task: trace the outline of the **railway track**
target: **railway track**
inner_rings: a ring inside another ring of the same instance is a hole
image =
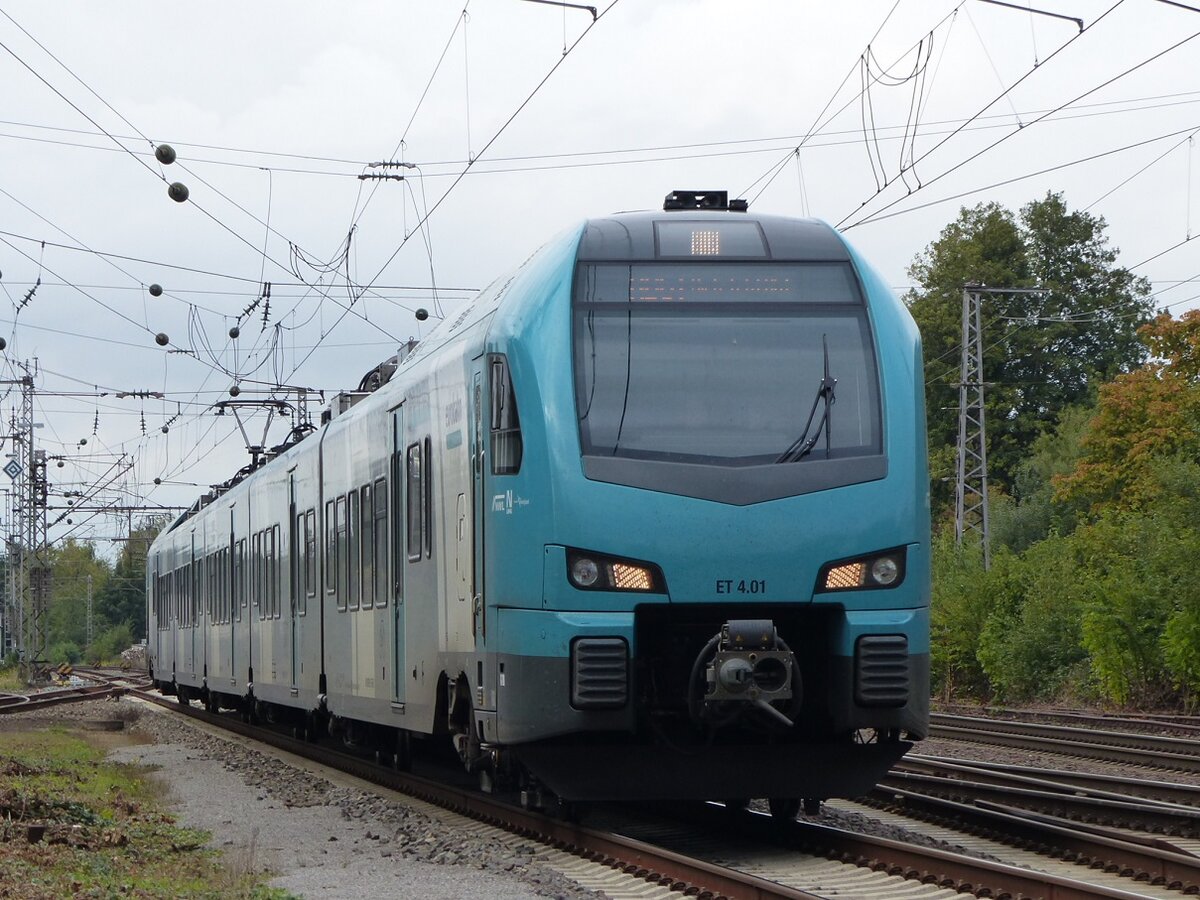
[[[892,896],[892,890],[914,896],[947,897],[960,893],[986,897],[1131,898],[1145,894],[804,822],[782,824],[765,815],[733,814],[717,803],[688,811],[686,828],[669,831],[637,824],[620,826],[621,833],[586,828],[519,808],[480,792],[390,770],[364,759],[244,723],[230,715],[215,715],[147,691],[144,678],[114,670],[86,669],[81,673],[99,684],[29,696],[0,695],[0,712],[22,710],[127,692],[139,698],[498,827],[670,891],[701,897],[819,897],[827,894],[811,892],[813,867],[827,861],[819,880],[834,895]],[[1003,771],[1001,767],[913,756],[891,775],[876,803],[928,821],[954,822],[972,832],[1154,885],[1191,892],[1200,891],[1200,860],[1165,842],[1130,840],[1071,822],[996,802],[999,797],[1060,804],[1059,810],[1082,817],[1129,815],[1141,807],[1143,826],[1172,834],[1200,831],[1200,810],[1188,807],[1169,788],[1182,790],[1195,801],[1200,789],[1156,783],[1167,798],[1147,804],[1129,803],[1112,776],[1074,776],[1074,784]],[[729,864],[716,865],[687,851],[715,835],[721,840],[700,855]],[[992,800],[964,795],[975,791],[992,794]],[[787,862],[779,861],[780,848],[788,852]]]
[[[1161,769],[1200,773],[1200,741],[1190,738],[1183,738],[1124,731],[1114,731],[1030,722],[939,714],[931,714],[931,737],[976,743],[1006,746]]]
[[[678,847],[719,834],[722,848],[734,845],[756,848],[757,857],[776,860],[771,866],[743,856],[737,865],[716,865],[685,850],[669,850],[660,843],[610,831],[587,828],[527,810],[482,793],[378,766],[374,762],[246,724],[230,714],[216,715],[166,699],[154,692],[132,689],[134,696],[286,751],[519,834],[662,887],[698,897],[828,897],[805,889],[804,879],[790,882],[801,858],[814,859],[872,881],[873,887],[836,888],[837,896],[894,896],[898,893],[946,898],[958,893],[992,897],[1093,898],[1134,898],[1138,893],[894,841],[803,822],[787,823],[786,827],[764,815],[733,815],[716,803],[688,812],[687,835],[675,839]],[[786,852],[789,864],[779,863],[780,852]]]
[[[95,699],[122,693],[125,689],[106,683],[92,685],[48,690],[26,695],[18,694],[0,694],[0,714],[15,712],[27,712],[33,710],[47,708],[64,703]]]
[[[1064,722],[1086,726],[1116,727],[1137,730],[1153,729],[1175,731],[1182,733],[1200,733],[1200,716],[1169,713],[1140,713],[1136,716],[1102,713],[1086,713],[1068,709],[1040,709],[993,707],[980,707],[957,704],[945,704],[940,708],[955,715],[973,716],[977,717],[983,714],[987,719]]]

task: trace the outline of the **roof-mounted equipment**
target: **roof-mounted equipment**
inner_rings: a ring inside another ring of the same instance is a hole
[[[748,201],[741,199],[728,200],[728,191],[698,191],[676,190],[666,196],[663,206],[664,211],[681,210],[701,210],[746,212],[748,208]]]

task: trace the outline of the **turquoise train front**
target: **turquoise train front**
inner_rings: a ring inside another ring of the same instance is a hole
[[[569,799],[770,797],[779,807],[866,792],[928,727],[930,547],[923,374],[919,333],[904,306],[840,235],[820,221],[752,214],[719,194],[675,192],[662,210],[595,218],[539,250],[502,289],[486,336],[488,455],[478,461],[486,497],[479,536],[481,646],[471,742],[497,759],[511,753],[532,786]]]

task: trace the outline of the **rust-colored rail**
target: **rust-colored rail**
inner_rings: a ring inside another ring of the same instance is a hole
[[[241,735],[548,844],[691,896],[712,900],[719,898],[813,898],[813,894],[753,875],[692,858],[632,838],[591,829],[505,803],[492,796],[381,767],[363,759],[246,724],[230,716],[214,715],[192,706],[176,704],[151,691],[131,690],[133,695]],[[1046,900],[1135,900],[1136,894],[1020,868],[805,823],[796,823],[788,830],[762,816],[748,816],[738,825],[774,847],[782,842],[804,852],[984,897],[1039,898]],[[716,826],[727,832],[732,824],[726,812],[709,809]]]

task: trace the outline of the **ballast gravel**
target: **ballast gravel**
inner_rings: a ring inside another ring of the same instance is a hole
[[[73,720],[125,718],[133,738],[148,741],[115,748],[110,753],[115,761],[155,767],[152,776],[169,786],[169,798],[182,825],[211,832],[211,846],[221,851],[233,872],[269,872],[269,884],[301,897],[358,900],[378,897],[441,900],[485,896],[492,900],[533,900],[542,896],[576,900],[599,897],[538,862],[541,846],[524,841],[502,842],[459,830],[403,803],[340,784],[233,740],[224,739],[156,708],[125,700],[73,703],[42,712],[4,716],[10,728],[31,720],[65,724]]]

